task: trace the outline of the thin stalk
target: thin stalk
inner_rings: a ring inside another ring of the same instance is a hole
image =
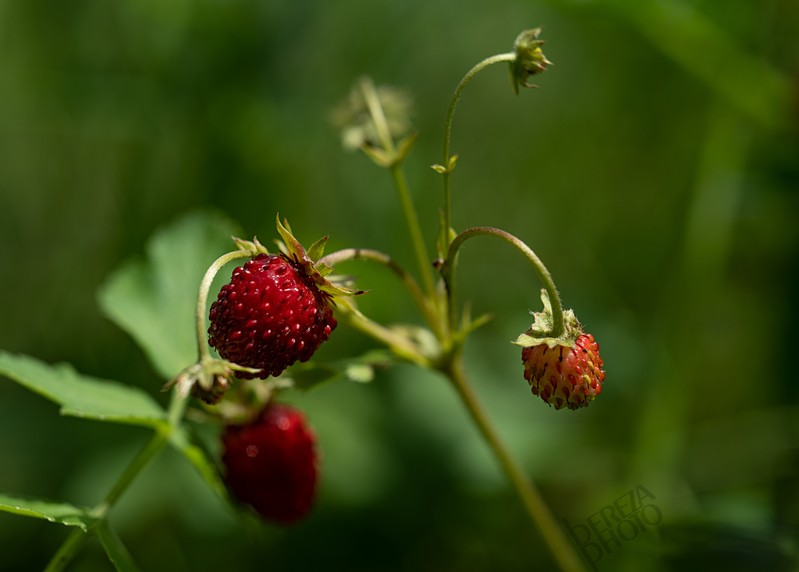
[[[453,358],[445,372],[449,377],[459,396],[469,412],[472,419],[492,451],[519,497],[529,516],[541,533],[555,560],[563,571],[580,572],[585,570],[582,562],[560,526],[548,508],[538,490],[516,461],[489,420],[487,415],[467,379],[460,355]]]
[[[409,229],[417,261],[424,286],[433,298],[435,291],[435,282],[432,269],[432,260],[427,252],[419,220],[409,192],[407,181],[401,163],[395,163],[390,169],[397,195]]]
[[[121,496],[140,473],[161,450],[168,441],[168,431],[158,430],[153,436],[138,453],[126,468],[120,477],[106,496],[104,501],[94,510],[99,517],[104,518],[108,511],[118,500]]]
[[[400,161],[394,161],[389,168],[411,238],[423,284],[432,297],[435,291],[435,283],[431,266],[432,259],[428,255],[417,213],[412,201],[407,182]],[[397,150],[392,137],[374,84],[368,78],[361,81],[361,91],[375,125],[377,133],[384,150],[391,156],[397,157]]]
[[[173,429],[179,425],[188,402],[186,398],[180,396],[177,388],[173,390],[168,410],[169,426],[157,428],[155,433],[129,464],[107,495],[104,500],[93,512],[100,518],[104,518],[108,511],[117,501],[139,474],[162,449],[166,444]]]
[[[445,120],[442,165],[446,169],[443,171],[444,187],[443,228],[441,232],[442,243],[445,249],[450,243],[449,232],[451,225],[451,189],[450,180],[451,170],[449,169],[451,136],[454,114],[461,95],[465,88],[476,75],[486,68],[496,63],[511,62],[515,60],[517,55],[513,52],[509,52],[488,57],[475,65],[466,73],[454,91]]]
[[[354,328],[384,344],[397,356],[407,361],[431,370],[434,366],[431,359],[426,356],[405,336],[397,333],[371,320],[356,310],[352,309],[340,312],[339,317]]]
[[[242,250],[237,250],[225,254],[221,256],[213,262],[206,272],[200,284],[195,312],[196,335],[197,347],[199,361],[206,359],[211,359],[210,353],[205,335],[205,329],[206,309],[210,287],[216,275],[221,268],[229,262],[239,258],[252,257],[253,253]]]
[[[550,273],[544,264],[531,248],[519,238],[505,231],[492,227],[475,227],[466,230],[457,235],[450,245],[442,272],[447,289],[450,325],[454,330],[456,326],[454,279],[452,280],[456,264],[456,257],[459,249],[467,239],[477,236],[492,236],[500,239],[510,244],[522,253],[535,269],[548,295],[552,307],[553,323],[552,331],[547,336],[555,338],[560,337],[564,332],[563,306],[560,297]]]
[[[89,538],[88,533],[79,528],[74,528],[70,533],[57,551],[53,556],[45,569],[45,572],[60,572],[67,567],[82,549]]]

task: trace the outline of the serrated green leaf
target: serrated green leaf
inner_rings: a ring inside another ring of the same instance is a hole
[[[156,426],[166,422],[166,413],[152,397],[139,389],[116,382],[78,374],[69,364],[50,365],[28,356],[11,354],[0,350],[0,373],[61,406],[61,414],[104,421],[149,426]]]
[[[217,257],[234,249],[229,237],[240,233],[236,225],[219,214],[200,212],[185,217],[168,227],[156,233],[148,243],[146,260],[129,261],[113,273],[98,293],[100,305],[106,316],[133,337],[143,349],[158,373],[169,380],[196,359],[196,341],[194,329],[194,314],[199,284],[206,270]]]
[[[139,568],[135,564],[132,557],[116,532],[106,521],[96,529],[96,533],[109,559],[112,563],[117,571],[122,572],[138,572]]]
[[[91,516],[88,509],[76,507],[68,503],[54,502],[36,499],[18,497],[4,494],[0,494],[0,510],[19,515],[47,520],[54,523],[78,527],[85,531],[89,529],[97,523],[97,519]]]
[[[199,446],[193,442],[185,428],[181,427],[171,432],[170,437],[170,444],[178,451],[184,455],[187,459],[195,468],[206,483],[223,499],[228,500],[228,496],[226,488],[222,481],[216,466],[209,458],[205,451]]]

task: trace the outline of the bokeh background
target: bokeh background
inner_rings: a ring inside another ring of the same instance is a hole
[[[504,66],[489,69],[470,85],[458,109],[452,143],[461,160],[454,177],[454,226],[497,225],[525,239],[548,264],[565,299],[600,342],[608,379],[601,397],[584,411],[555,411],[529,394],[513,339],[530,324],[527,311],[538,307],[536,276],[517,254],[498,241],[473,241],[462,251],[461,294],[495,316],[466,346],[469,371],[499,430],[538,484],[556,516],[578,524],[640,484],[654,496],[663,520],[602,558],[599,570],[796,570],[799,516],[799,391],[795,374],[799,227],[799,4],[792,0],[620,0],[332,2],[5,0],[0,3],[0,347],[142,387],[163,401],[162,382],[137,346],[99,312],[96,290],[122,261],[141,254],[152,232],[197,209],[218,209],[265,242],[273,238],[275,212],[287,216],[303,242],[329,233],[332,247],[364,246],[389,252],[411,268],[414,260],[388,175],[360,155],[344,152],[329,113],[361,75],[404,88],[413,96],[418,139],[406,168],[431,250],[441,198],[440,179],[428,166],[440,160],[444,113],[457,80],[479,58],[509,50],[518,31],[541,24],[552,68],[537,81],[540,88],[514,96]],[[113,523],[143,570],[521,571],[553,569],[554,564],[451,390],[440,378],[408,365],[382,372],[371,385],[337,382],[291,397],[316,427],[324,460],[319,502],[311,518],[286,531],[238,517],[215,499],[185,460],[168,450],[144,473],[114,511]],[[59,417],[55,406],[4,379],[0,381],[0,490],[92,506],[147,436],[145,430]],[[0,513],[0,570],[39,570],[69,532],[56,525]],[[384,322],[419,322],[411,302],[383,270],[354,264],[348,267],[371,292],[361,302],[364,312]],[[371,341],[342,327],[320,353],[320,360],[355,355],[374,346]],[[112,569],[99,546],[90,543],[72,569],[92,571]]]

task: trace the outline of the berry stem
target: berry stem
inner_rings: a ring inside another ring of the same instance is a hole
[[[219,270],[232,260],[248,257],[252,257],[254,253],[244,250],[236,250],[225,254],[216,259],[208,268],[200,284],[195,313],[196,335],[198,357],[200,362],[212,359],[208,346],[206,332],[206,311],[209,292],[214,279]]]
[[[453,278],[458,250],[467,239],[477,236],[492,236],[500,239],[512,245],[523,254],[536,270],[549,298],[552,308],[552,315],[553,319],[552,328],[547,337],[557,338],[562,336],[565,330],[562,303],[550,273],[544,264],[531,248],[519,238],[503,230],[492,227],[473,227],[462,232],[455,237],[449,247],[446,259],[441,271],[447,289],[449,312],[449,317],[451,328],[456,329],[456,316],[454,304],[455,296],[454,282]]]
[[[412,201],[407,182],[398,153],[390,132],[380,100],[374,85],[369,78],[363,78],[360,83],[360,87],[384,150],[394,159],[389,167],[394,184],[406,221],[413,245],[423,283],[432,297],[435,291],[435,283],[431,265],[431,259],[428,255],[417,213]]]
[[[465,74],[457,86],[451,99],[445,121],[444,132],[442,166],[443,166],[444,194],[443,219],[440,237],[442,248],[446,249],[450,243],[451,213],[451,190],[450,177],[452,170],[450,163],[450,156],[451,134],[455,111],[461,95],[465,88],[478,73],[493,64],[505,62],[513,62],[516,58],[515,51],[491,56],[477,63]]]
[[[319,259],[318,263],[327,265],[332,267],[341,262],[352,260],[366,260],[376,262],[384,265],[392,271],[400,280],[409,292],[428,323],[434,328],[437,328],[440,322],[434,309],[414,278],[401,266],[387,254],[376,250],[357,248],[349,248],[330,253]]]
[[[521,500],[530,518],[540,531],[554,558],[563,571],[578,572],[586,570],[563,531],[548,508],[536,486],[528,477],[507,448],[496,430],[490,422],[486,413],[470,384],[463,368],[462,358],[458,352],[450,361],[444,373],[448,376],[478,429],[491,449]]]

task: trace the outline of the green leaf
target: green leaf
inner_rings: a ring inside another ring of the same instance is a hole
[[[79,508],[67,503],[54,502],[35,499],[16,497],[0,493],[0,510],[14,514],[47,520],[51,522],[71,526],[76,526],[86,531],[96,524],[97,520],[89,514],[88,509]]]
[[[156,401],[146,393],[137,388],[124,385],[117,382],[82,375],[78,373],[68,364],[50,365],[28,356],[11,354],[0,350],[0,374],[4,375],[25,387],[60,405],[61,414],[104,421],[149,426],[156,426],[166,422],[166,414]]]
[[[453,154],[455,155],[450,156],[447,162],[447,166],[439,164],[434,164],[430,167],[437,173],[442,174],[451,173],[455,168],[457,164],[458,158],[458,154]]]
[[[110,527],[107,521],[97,528],[96,533],[109,559],[112,563],[117,571],[122,572],[138,572],[138,568],[135,564],[129,552],[115,531]]]
[[[179,427],[170,433],[170,441],[171,445],[188,459],[205,481],[223,499],[228,500],[227,491],[224,484],[221,479],[216,466],[209,458],[205,451],[199,446],[191,440],[190,436],[185,428]]]
[[[234,249],[230,235],[241,234],[236,225],[219,214],[200,212],[185,217],[154,235],[148,243],[146,260],[129,261],[113,273],[98,293],[101,307],[106,316],[133,337],[143,349],[158,373],[168,380],[197,359],[194,314],[200,281],[208,267],[221,255]]]

